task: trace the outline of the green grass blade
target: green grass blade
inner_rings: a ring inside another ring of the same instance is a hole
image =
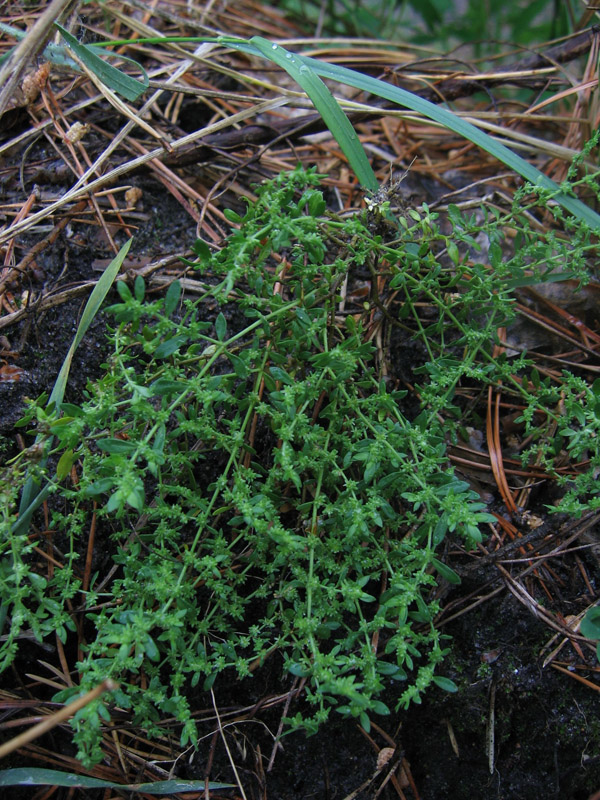
[[[26,487],[30,482],[32,487],[31,495],[32,499],[30,504],[21,503],[18,519],[14,523],[11,528],[11,536],[16,536],[25,533],[33,514],[41,504],[50,494],[52,486],[49,482],[41,490],[38,485],[30,476],[26,482]],[[0,630],[2,630],[2,626],[4,619],[1,614],[2,610],[0,608]],[[25,491],[23,491],[22,498],[25,495]]]
[[[14,47],[10,49],[4,54],[5,55],[0,56],[0,67],[1,67],[3,63],[7,62],[16,48]]]
[[[558,185],[531,164],[469,122],[438,106],[408,91],[339,65],[328,64],[317,59],[295,54],[295,58],[303,64],[311,68],[318,76],[334,80],[388,100],[425,116],[469,140],[493,156],[534,185],[542,187],[554,193],[555,201],[594,229],[600,229],[600,215],[576,198],[561,192]],[[245,44],[222,37],[221,42],[233,48],[257,55],[264,55],[263,50],[256,47],[253,40]]]
[[[512,169],[531,183],[557,193],[554,200],[593,228],[600,228],[600,215],[595,212],[579,200],[560,191],[560,187],[543,173],[531,164],[475,126],[444,108],[429,102],[412,93],[379,80],[338,65],[330,65],[311,58],[300,56],[301,60],[308,63],[318,75],[340,81],[406,107],[423,115],[471,141]]]
[[[72,361],[74,354],[112,285],[130,248],[132,240],[130,239],[120,250],[117,255],[108,266],[96,284],[86,304],[73,341],[66,355],[48,401],[48,406],[54,403],[57,407],[63,400]],[[26,481],[21,498],[20,507],[20,514],[28,510],[30,515],[36,509],[32,505],[39,490],[39,484],[30,477]]]
[[[120,250],[101,276],[88,299],[73,341],[65,358],[49,399],[48,406],[53,403],[57,406],[62,402],[67,383],[70,368],[74,354],[111,287],[131,246],[131,238]],[[11,528],[12,536],[20,533],[29,522],[33,513],[48,495],[50,491],[50,482],[43,488],[30,474],[25,482],[21,496],[19,510],[19,517]],[[3,629],[8,611],[8,603],[4,601],[0,607],[0,633]],[[41,462],[42,467],[48,460],[45,454]]]
[[[274,44],[263,38],[256,36],[250,40],[263,56],[271,60],[286,71],[301,87],[308,95],[330,131],[342,149],[363,188],[372,191],[377,191],[379,184],[360,141],[351,123],[325,84],[316,74],[312,67],[279,45]]]
[[[293,57],[302,65],[309,67],[316,76],[332,79],[390,101],[420,114],[467,139],[496,158],[535,186],[543,187],[553,193],[555,201],[593,229],[600,229],[600,215],[578,199],[568,195],[553,181],[531,164],[475,126],[444,108],[434,104],[408,91],[339,65],[331,64],[299,54],[290,54],[288,61]],[[281,52],[287,60],[286,50],[258,36],[248,41],[233,37],[220,36],[216,37],[156,37],[136,40],[136,44],[178,42],[187,41],[200,42],[213,41],[236,50],[274,60],[274,54]],[[102,42],[102,46],[128,44],[128,39]],[[289,64],[281,63],[290,75]],[[370,184],[365,172],[364,179]],[[332,108],[330,100],[326,105]],[[300,68],[296,63],[297,69],[300,75]]]
[[[79,43],[76,38],[57,23],[54,23],[67,45],[90,70],[110,89],[130,101],[135,101],[148,87],[148,76],[141,66],[137,64],[144,77],[144,81],[140,81],[124,73],[118,69],[108,64],[94,52],[94,49]]]
[[[72,359],[77,348],[81,342],[104,300],[122,266],[132,244],[132,238],[121,247],[118,253],[105,270],[96,284],[86,304],[74,338],[62,366],[49,399],[49,404],[53,402],[60,403],[63,399]]]
[[[162,795],[186,792],[196,792],[204,794],[206,786],[210,790],[232,788],[232,784],[194,780],[188,781],[173,779],[151,783],[131,784],[123,784],[82,775],[49,769],[33,768],[16,768],[0,771],[0,786],[36,786],[45,785],[75,788],[93,789],[95,788],[114,789],[157,795]]]

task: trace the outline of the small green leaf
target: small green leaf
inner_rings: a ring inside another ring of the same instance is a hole
[[[596,606],[589,610],[581,622],[580,627],[580,631],[582,635],[590,639],[600,639],[600,606]]]
[[[432,563],[436,570],[444,579],[450,583],[457,585],[461,583],[461,579],[459,575],[447,565],[435,558],[433,558]]]
[[[454,682],[450,679],[446,677],[442,676],[433,676],[433,682],[440,688],[450,693],[454,693],[458,691],[458,688]]]
[[[389,707],[384,703],[377,700],[373,700],[371,705],[371,709],[373,712],[383,716],[384,715],[389,715],[390,711]]]
[[[56,472],[58,480],[60,481],[67,477],[72,467],[75,457],[74,453],[72,449],[67,449],[61,456],[57,465]]]
[[[145,503],[145,493],[142,485],[138,485],[131,490],[127,496],[126,503],[131,507],[140,512],[144,509]]]
[[[377,661],[377,672],[382,675],[386,675],[390,676],[396,674],[399,669],[398,665],[393,663],[382,661]]]
[[[229,222],[236,223],[242,223],[242,217],[231,209],[226,208],[223,211],[224,216]]]
[[[141,275],[137,275],[134,282],[134,295],[137,301],[141,303],[144,299],[145,293],[145,281]]]
[[[149,387],[153,396],[165,396],[179,392],[182,392],[186,387],[185,383],[163,378],[159,378],[151,383]]]
[[[320,191],[314,191],[309,193],[308,209],[311,216],[316,217],[321,216],[325,211],[327,207],[322,194]]]
[[[160,655],[157,645],[151,637],[147,637],[144,643],[144,651],[146,655],[150,660],[155,661],[159,661]]]
[[[173,281],[168,288],[165,298],[164,309],[165,316],[170,316],[177,307],[182,293],[182,288],[179,281]]]
[[[294,383],[293,379],[289,376],[287,372],[281,368],[276,366],[271,366],[270,369],[271,376],[277,381],[280,381],[288,385],[293,385]]]
[[[211,251],[207,243],[203,239],[197,238],[192,247],[193,252],[197,255],[200,260],[206,262],[210,260],[212,255]]]
[[[188,337],[185,335],[178,335],[163,342],[157,347],[153,354],[156,359],[161,359],[166,358],[172,355],[186,342]]]
[[[113,438],[107,438],[103,439],[99,439],[96,443],[99,448],[105,452],[110,453],[131,453],[137,449],[137,445],[135,442],[123,439]]]
[[[226,336],[227,327],[227,323],[225,318],[222,312],[220,312],[216,319],[215,324],[216,337],[219,341],[223,341]]]
[[[152,447],[153,451],[157,453],[161,453],[163,452],[166,440],[166,426],[162,423],[158,428]]]
[[[458,248],[456,244],[453,240],[448,240],[447,245],[448,254],[455,265],[459,263],[460,258]]]
[[[203,690],[208,691],[212,688],[216,680],[218,674],[216,671],[207,676],[203,683]]]
[[[75,699],[83,695],[84,691],[80,686],[72,686],[58,692],[52,696],[52,701],[56,703],[66,703]]]
[[[117,281],[116,288],[119,295],[124,302],[130,301],[134,298],[126,282],[124,281]]]
[[[371,461],[367,463],[363,477],[366,484],[370,483],[373,477],[376,473],[380,467],[380,462],[376,461]]]
[[[249,374],[248,368],[243,360],[239,357],[228,352],[225,353],[225,354],[232,364],[235,372],[237,376],[243,379],[247,378]]]
[[[108,492],[113,488],[114,484],[113,478],[103,478],[92,483],[84,489],[84,496],[93,497]]]
[[[298,663],[293,663],[288,666],[288,672],[297,677],[305,677],[309,675],[310,671]]]
[[[80,418],[84,416],[84,412],[83,409],[76,405],[69,403],[62,403],[60,406],[61,411],[68,416],[76,418]]]

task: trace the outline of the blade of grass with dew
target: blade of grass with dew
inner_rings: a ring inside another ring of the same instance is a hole
[[[134,101],[148,88],[149,80],[147,73],[139,63],[127,58],[124,59],[135,64],[142,71],[143,81],[137,80],[118,69],[108,64],[101,58],[97,54],[92,47],[79,43],[77,39],[60,25],[55,23],[56,27],[68,46],[95,75],[110,89],[130,101]]]
[[[467,139],[512,169],[532,184],[546,189],[555,194],[553,200],[593,229],[600,230],[600,215],[579,200],[564,193],[557,184],[531,164],[478,128],[450,111],[434,104],[410,92],[345,67],[298,54],[289,54],[307,66],[319,77],[332,79],[390,101],[416,112]],[[211,37],[180,37],[152,37],[136,39],[136,44],[154,44],[174,42],[214,42],[253,55],[274,59],[273,43],[258,36],[248,40],[225,36]],[[93,47],[120,45],[127,45],[131,41],[123,39],[97,43]],[[281,48],[284,58],[286,51]]]
[[[331,64],[312,58],[296,54],[295,57],[321,77],[328,78],[364,91],[408,108],[423,115],[469,140],[515,171],[532,184],[556,193],[553,199],[562,206],[594,229],[600,229],[600,216],[581,201],[562,192],[557,184],[528,162],[467,121],[458,117],[448,110],[427,101],[408,91],[339,65]],[[265,43],[273,46],[261,37],[253,37],[248,44],[240,45],[221,37],[222,43],[244,51],[267,56],[274,60]]]
[[[343,151],[363,188],[374,192],[378,190],[379,184],[364,150],[352,125],[338,103],[322,80],[317,76],[311,67],[303,63],[298,63],[294,55],[280,46],[260,37],[254,37],[253,41],[264,57],[268,58],[287,71],[290,76],[296,81],[309,97]],[[106,67],[104,61],[91,52],[91,46],[79,44],[71,35],[65,36],[67,32],[58,24],[57,27],[68,43],[87,66],[103,81],[108,85],[104,74],[100,72],[100,66]],[[166,37],[157,41],[167,42],[172,39],[185,40],[189,37]],[[114,80],[114,73],[118,73],[123,78],[129,77],[111,67],[111,76]]]
[[[265,57],[271,60],[286,71],[300,86],[309,97],[343,151],[363,188],[374,192],[378,190],[379,184],[362,145],[352,125],[338,103],[322,80],[315,73],[311,66],[297,61],[295,55],[280,46],[260,37],[254,37],[252,41]]]
[[[184,792],[204,793],[206,789],[213,790],[232,788],[233,784],[193,780],[189,781],[174,779],[149,783],[123,784],[72,773],[67,773],[56,770],[33,767],[29,768],[16,768],[0,771],[0,786],[40,786],[45,785],[89,789],[101,788],[156,795],[176,794]]]

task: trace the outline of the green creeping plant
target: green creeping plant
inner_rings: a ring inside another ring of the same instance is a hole
[[[438,582],[459,582],[440,549],[450,535],[472,548],[494,519],[476,492],[450,467],[445,448],[469,426],[480,425],[476,403],[465,404],[457,391],[464,383],[474,395],[500,383],[519,398],[527,427],[555,389],[522,378],[533,375],[527,356],[494,357],[495,330],[514,316],[514,287],[564,276],[586,278],[586,256],[593,249],[586,226],[573,227],[568,242],[528,229],[525,200],[505,212],[466,216],[450,207],[451,236],[441,231],[435,214],[426,206],[399,215],[392,239],[372,231],[366,211],[343,220],[327,212],[317,171],[299,167],[260,186],[244,212],[227,214],[235,225],[219,252],[198,241],[190,266],[209,279],[197,300],[186,298],[175,282],[163,298],[149,299],[141,276],[131,287],[120,281],[108,336],[111,350],[100,378],[89,386],[81,404],[57,402],[62,416],[49,416],[40,403],[31,403],[23,423],[35,423],[57,469],[30,465],[31,477],[61,499],[51,504],[51,526],[68,544],[63,567],[50,578],[36,573],[27,531],[14,531],[14,500],[5,507],[0,548],[14,567],[0,572],[0,589],[10,625],[1,653],[5,667],[18,655],[19,632],[27,628],[40,640],[56,632],[65,643],[77,635],[75,608],[85,605],[86,641],[78,668],[81,684],[60,694],[61,702],[109,677],[120,684],[113,701],[152,737],[164,734],[164,719],[176,719],[182,747],[198,742],[194,703],[199,690],[218,692],[224,681],[249,679],[269,660],[278,663],[282,679],[305,678],[303,699],[286,720],[290,728],[313,732],[335,711],[369,729],[371,717],[418,702],[429,687],[456,688],[441,666],[450,644],[436,627]],[[371,296],[362,306],[341,305],[340,288],[377,263],[396,301],[385,308],[384,323],[403,332],[414,362],[415,396],[399,390],[365,330],[374,312],[381,312],[381,298]],[[72,723],[79,756],[86,765],[101,760],[101,734],[111,710],[102,703],[79,711]],[[94,505],[98,529],[116,570],[104,569],[83,592],[80,566]],[[595,388],[572,383],[572,400],[588,391],[581,414],[568,401],[564,427],[592,441]],[[582,479],[569,490],[582,506],[597,499],[597,489]],[[472,253],[482,232],[488,237],[491,267],[476,262]],[[508,257],[499,246],[506,225],[518,231],[518,248]],[[79,465],[77,486],[67,478],[72,464]],[[550,469],[554,451],[542,437]]]

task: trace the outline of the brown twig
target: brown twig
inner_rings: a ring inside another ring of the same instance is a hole
[[[0,759],[38,738],[68,719],[78,711],[108,691],[115,691],[118,687],[116,683],[110,679],[106,679],[96,687],[44,720],[23,733],[0,746]]]

